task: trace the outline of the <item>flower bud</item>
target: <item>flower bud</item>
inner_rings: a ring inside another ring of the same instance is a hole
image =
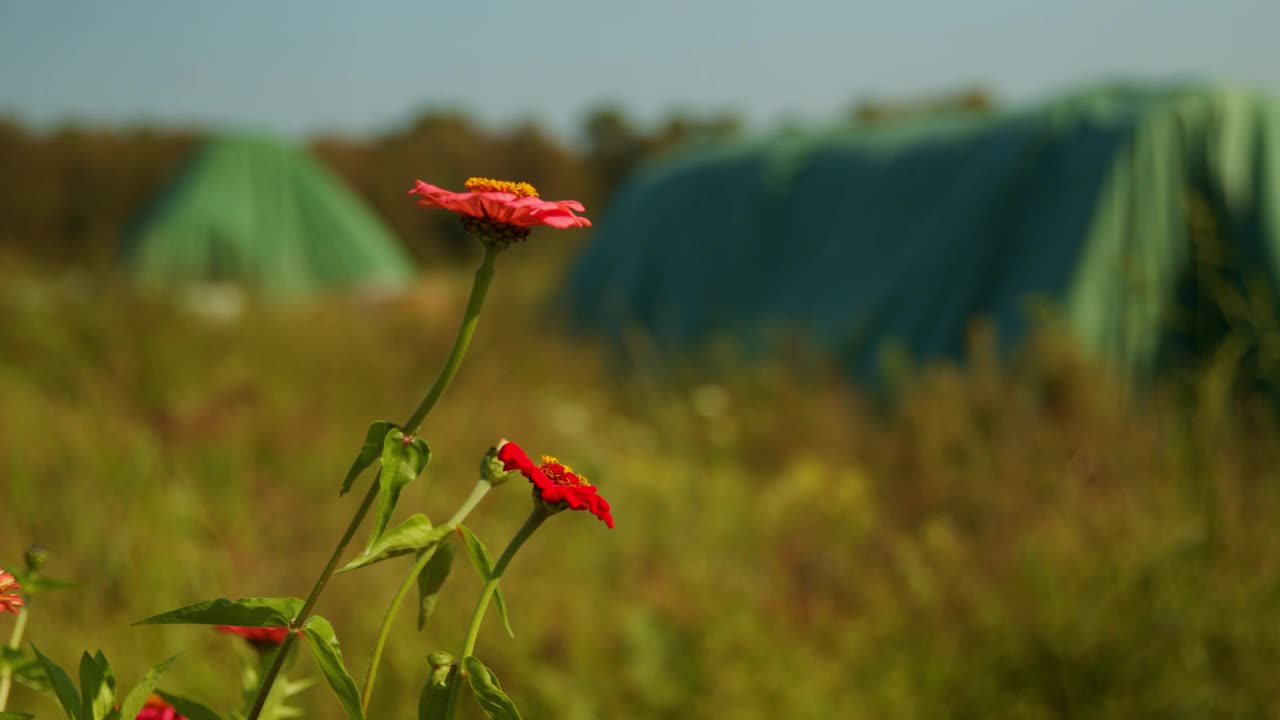
[[[446,684],[454,666],[456,665],[456,659],[449,652],[437,651],[428,655],[427,660],[431,671],[428,683],[434,686],[440,687]]]
[[[47,548],[38,544],[30,546],[27,550],[24,557],[27,571],[31,573],[38,572],[47,560],[49,554]]]
[[[480,465],[480,478],[494,487],[498,487],[507,481],[513,473],[506,471],[503,461],[498,459],[498,449],[507,441],[499,441],[498,445],[490,448],[482,459]]]
[[[457,666],[455,658],[447,652],[436,651],[429,655],[430,675],[421,692],[419,700],[418,717],[425,718],[443,717],[447,714],[452,694],[451,687],[451,678]]]

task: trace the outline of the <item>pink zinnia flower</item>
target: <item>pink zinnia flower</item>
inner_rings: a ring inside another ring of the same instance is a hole
[[[503,462],[505,471],[518,470],[535,485],[535,498],[539,499],[553,511],[568,509],[589,511],[613,529],[614,523],[608,502],[597,493],[597,489],[584,477],[552,456],[542,455],[542,464],[536,465],[516,443],[506,442],[498,447],[498,460]]]
[[[255,646],[270,646],[282,644],[287,637],[290,630],[286,627],[251,627],[222,625],[215,628],[220,632],[238,635]]]
[[[135,720],[188,720],[183,716],[179,715],[175,709],[165,701],[157,695],[153,695],[149,696],[144,705],[135,718]]]
[[[456,193],[418,180],[408,194],[419,196],[419,205],[438,207],[454,212],[460,216],[465,229],[485,241],[506,244],[526,239],[534,226],[544,225],[555,228],[590,227],[591,221],[574,213],[584,211],[583,205],[576,200],[546,201],[539,198],[537,190],[528,183],[472,177],[465,182],[468,192]]]
[[[0,612],[8,611],[17,614],[24,604],[24,600],[16,592],[22,588],[14,576],[0,568]]]

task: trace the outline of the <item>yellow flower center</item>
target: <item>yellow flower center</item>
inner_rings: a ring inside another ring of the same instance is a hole
[[[589,487],[592,485],[586,477],[579,474],[570,467],[561,463],[555,456],[542,455],[542,465],[540,469],[555,483],[559,485],[571,485]]]
[[[467,180],[464,185],[467,190],[474,192],[504,192],[514,194],[517,198],[534,197],[539,197],[538,192],[534,186],[526,182],[518,182],[503,180],[497,180],[488,178],[472,177]]]

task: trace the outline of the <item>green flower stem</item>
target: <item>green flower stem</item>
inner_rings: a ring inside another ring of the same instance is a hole
[[[390,603],[384,617],[363,686],[361,697],[362,710],[367,712],[380,661],[392,623],[405,597],[415,584],[419,576],[438,549],[438,544],[419,557]],[[448,521],[447,526],[453,529],[463,522],[470,513],[493,486],[489,482],[481,480],[476,485],[470,495]]]
[[[19,648],[28,617],[28,608],[24,606],[20,609],[7,647],[15,650]],[[0,673],[0,712],[3,712],[6,706],[12,683],[12,668],[7,666]]]
[[[532,512],[516,533],[496,563],[491,574],[484,587],[472,616],[463,648],[462,653],[458,656],[460,660],[472,654],[487,607],[498,586],[498,582],[516,553],[534,532],[551,515],[538,505]]]
[[[454,345],[436,381],[402,427],[406,434],[413,434],[419,425],[440,398],[458,371],[465,353],[477,326],[481,309],[495,272],[496,258],[503,248],[495,243],[484,243],[484,255],[481,263],[475,272],[474,283]]]
[[[476,329],[483,304],[495,272],[496,258],[502,247],[486,242],[484,258],[475,273],[474,282],[464,315],[452,348],[435,382],[401,428],[406,435],[412,435],[443,394],[456,374]],[[297,617],[289,624],[292,630],[300,629],[312,610],[321,592],[336,568],[341,557],[369,510],[378,493],[378,480],[375,478]],[[258,720],[270,691],[284,663],[286,657],[297,635],[292,631],[286,638],[261,684],[246,720]]]
[[[471,618],[463,648],[456,660],[460,663],[473,653],[481,625],[489,604],[498,587],[498,583],[508,565],[517,552],[533,533],[550,515],[541,505],[535,507],[529,516],[513,537],[495,565],[483,588]],[[453,674],[449,700],[445,716],[445,720],[453,720],[461,690],[461,670]]]

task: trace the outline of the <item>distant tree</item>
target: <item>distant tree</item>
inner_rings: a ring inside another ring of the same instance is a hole
[[[929,97],[900,100],[865,99],[856,103],[850,111],[850,117],[859,124],[877,124],[901,121],[934,115],[965,113],[983,114],[992,112],[996,106],[994,99],[985,88],[973,87]]]
[[[583,125],[583,132],[587,141],[586,163],[604,194],[609,197],[650,151],[650,143],[631,123],[620,108],[613,106],[602,106],[591,111],[586,115]]]
[[[50,133],[30,133],[11,121],[0,122],[0,166],[7,170],[0,175],[0,244],[33,260],[78,265],[110,265],[114,260],[119,241],[129,221],[174,174],[197,141],[196,133],[180,130],[105,130],[70,127]]]
[[[601,106],[588,113],[583,121],[583,134],[587,141],[585,163],[605,197],[610,197],[641,163],[655,155],[694,143],[723,139],[737,135],[742,125],[740,118],[728,113],[704,117],[679,112],[669,115],[652,133],[645,133],[629,121],[621,109],[614,106]]]
[[[684,113],[673,113],[667,117],[650,140],[651,152],[660,152],[693,143],[716,141],[734,137],[740,133],[742,125],[741,117],[727,113],[704,117],[700,117]]]

